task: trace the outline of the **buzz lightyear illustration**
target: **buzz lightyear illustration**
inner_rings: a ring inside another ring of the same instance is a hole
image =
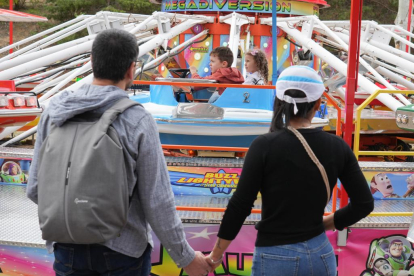
[[[374,263],[372,270],[373,270],[374,274],[368,271],[366,271],[360,276],[373,276],[371,275],[378,276],[408,276],[412,275],[409,271],[405,270],[399,270],[395,271],[387,260],[382,258],[378,258]]]
[[[0,171],[0,182],[3,182],[17,184],[23,184],[27,183],[27,177],[23,172],[20,167],[17,163],[12,161],[8,161],[3,164]]]
[[[414,275],[414,267],[409,267],[412,260],[413,249],[411,243],[403,236],[396,236],[398,235],[372,240],[370,248],[370,253],[366,263],[367,270],[361,273],[361,276],[403,276]]]

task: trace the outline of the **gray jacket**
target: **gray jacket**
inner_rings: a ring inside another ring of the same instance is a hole
[[[195,253],[186,240],[183,226],[176,212],[174,200],[165,161],[160,144],[157,127],[150,113],[140,106],[133,106],[120,115],[112,124],[119,136],[124,148],[129,192],[132,198],[128,215],[128,221],[120,236],[103,244],[113,250],[132,257],[140,257],[149,242],[152,246],[151,227],[178,267],[185,267],[194,259]],[[64,91],[52,98],[49,107],[43,112],[38,127],[37,138],[27,186],[27,196],[36,203],[38,199],[37,188],[38,154],[43,142],[49,133],[51,123],[59,126],[76,115],[89,111],[102,113],[119,99],[127,96],[126,92],[115,86],[106,86],[84,85],[76,91]],[[49,252],[53,251],[52,241],[48,241],[47,245]]]

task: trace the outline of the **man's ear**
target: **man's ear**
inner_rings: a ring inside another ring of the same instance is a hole
[[[126,76],[125,77],[129,79],[133,80],[135,75],[135,71],[136,67],[135,66],[135,62],[132,62],[126,73]]]
[[[223,67],[228,68],[226,67],[230,67],[228,62],[227,61],[223,61],[222,63]]]

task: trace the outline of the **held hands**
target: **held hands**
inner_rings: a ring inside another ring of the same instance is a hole
[[[223,260],[223,256],[219,257],[221,258],[216,258],[213,256],[212,255],[213,251],[212,253],[205,257],[208,263],[212,269],[211,271],[213,271],[218,267],[220,266]]]
[[[212,272],[218,267],[221,265],[223,258],[222,256],[219,258],[214,257],[211,252],[208,256],[204,256],[201,252],[197,251],[194,260],[186,267],[184,267],[184,269],[187,273],[190,276],[203,276],[208,275],[208,273]]]
[[[208,273],[213,271],[212,266],[211,268],[209,264],[207,261],[207,257],[203,255],[200,251],[197,251],[194,259],[188,266],[184,267],[184,269],[187,273],[190,276],[201,276],[208,275]]]
[[[190,69],[190,73],[193,75],[197,73],[198,71],[196,67],[194,66],[192,66],[188,69]]]

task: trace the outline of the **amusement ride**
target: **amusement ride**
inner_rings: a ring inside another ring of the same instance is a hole
[[[362,0],[352,0],[351,21],[324,21],[319,19],[319,10],[329,8],[329,1],[319,0],[274,1],[236,0],[154,0],[161,10],[150,15],[130,14],[102,11],[94,15],[83,15],[0,49],[0,161],[0,271],[8,275],[52,275],[51,264],[42,263],[37,274],[23,263],[24,256],[13,252],[23,252],[36,262],[45,251],[38,227],[36,208],[25,196],[25,185],[33,151],[21,142],[35,137],[38,118],[54,96],[65,90],[74,91],[81,86],[92,82],[93,77],[90,60],[91,47],[96,35],[106,29],[122,29],[136,35],[139,51],[134,84],[128,92],[131,99],[140,102],[156,121],[180,215],[193,234],[197,232],[207,240],[219,222],[229,198],[237,185],[245,154],[254,138],[269,131],[275,95],[274,81],[284,69],[293,65],[308,66],[318,71],[325,83],[324,104],[311,122],[313,126],[343,137],[354,150],[369,185],[380,176],[388,181],[398,198],[389,198],[380,190],[372,192],[376,200],[374,213],[349,229],[329,233],[338,257],[338,275],[411,275],[414,248],[408,231],[414,203],[411,193],[414,189],[413,143],[414,118],[412,100],[414,96],[414,61],[410,12],[407,26],[383,25],[373,21],[361,20]],[[232,67],[236,67],[245,75],[245,52],[260,48],[268,58],[270,80],[266,86],[223,84],[205,80],[191,79],[189,67],[196,66],[201,77],[210,75],[209,53],[220,45],[232,49],[234,60]],[[249,261],[253,248],[251,242],[228,253],[223,266],[215,271],[216,275],[249,275]],[[182,275],[166,264],[163,248],[159,244],[160,259],[153,259],[153,275]],[[331,213],[348,203],[346,192],[339,183],[325,214]],[[245,236],[251,235],[251,225],[260,220],[261,200],[259,196],[251,215],[246,221]],[[218,87],[225,88],[224,93],[215,103],[208,103],[209,98]],[[403,253],[393,255],[392,246],[399,240],[403,245]],[[61,40],[85,30],[87,35],[67,42]],[[394,274],[386,274],[383,269],[388,264]],[[1,262],[1,254],[8,255],[8,262]],[[406,10],[412,11],[412,1],[404,1],[409,3]],[[199,243],[200,250],[208,250],[204,243]]]

